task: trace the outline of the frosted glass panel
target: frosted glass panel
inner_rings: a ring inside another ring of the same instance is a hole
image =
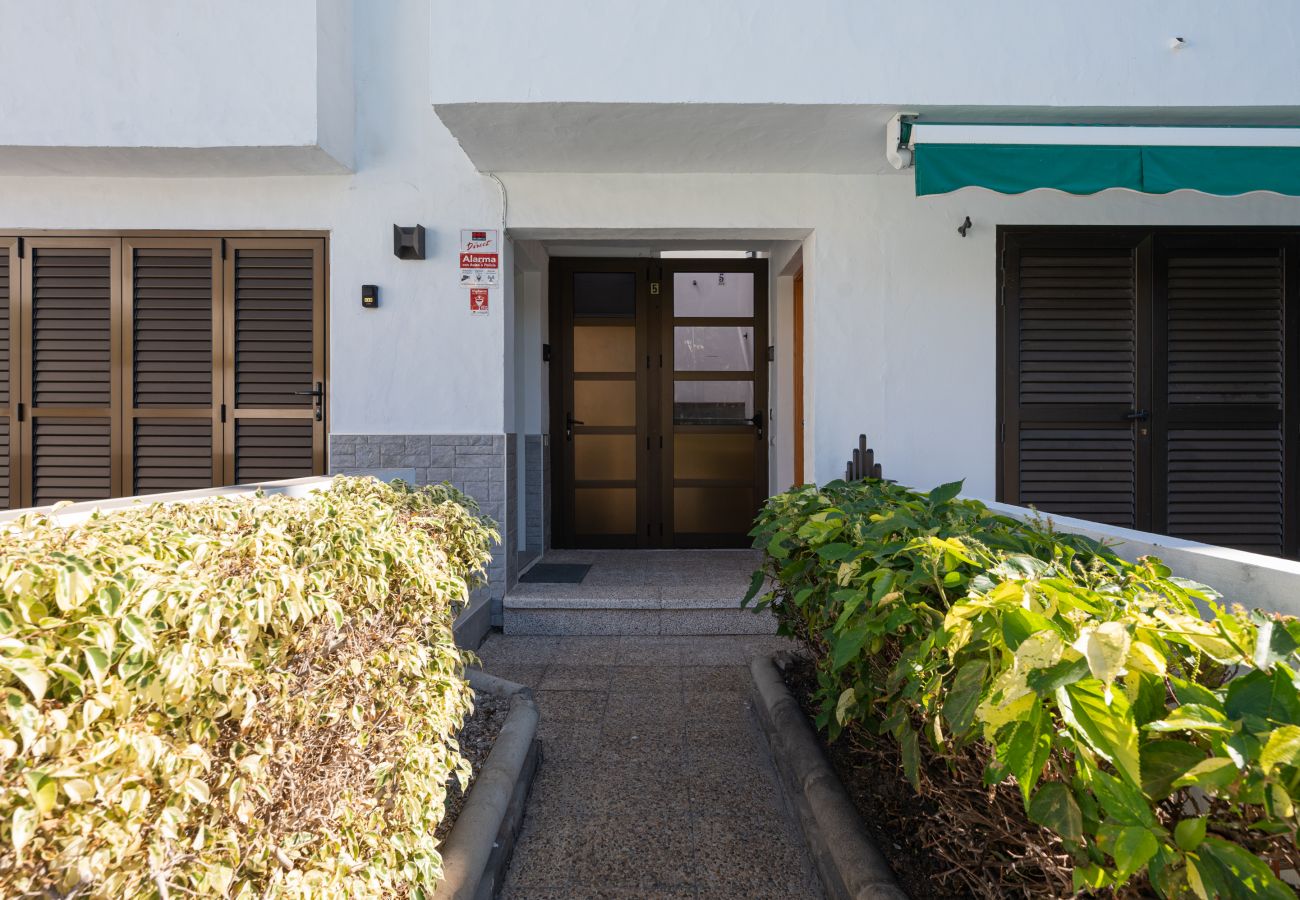
[[[636,488],[578,488],[574,492],[575,531],[580,534],[636,534]]]
[[[636,370],[635,362],[636,332],[634,327],[575,326],[573,332],[574,372],[631,372]]]
[[[747,479],[753,476],[756,438],[747,433],[704,434],[678,433],[674,437],[674,478],[687,480],[706,479]]]
[[[676,371],[729,371],[748,372],[754,369],[753,327],[748,326],[737,327],[727,326],[686,326],[674,328],[674,365]]]
[[[585,481],[636,480],[636,435],[602,435],[580,434],[574,436],[574,479]]]
[[[676,487],[674,491],[674,530],[680,533],[729,534],[743,534],[749,530],[758,511],[754,489],[746,487]]]
[[[714,272],[680,272],[674,274],[674,315],[678,317],[750,317],[754,315],[754,273]]]
[[[635,273],[629,272],[604,273],[600,272],[574,273],[574,316],[631,318],[635,317],[636,283]]]
[[[620,381],[592,381],[574,380],[574,418],[587,426],[636,426],[636,382],[632,380]]]

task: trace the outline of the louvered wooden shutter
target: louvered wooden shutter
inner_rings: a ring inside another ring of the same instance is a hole
[[[1005,431],[1002,437],[1002,492],[1009,502],[1035,506],[1043,511],[1130,527],[1140,523],[1145,505],[1138,488],[1139,447],[1127,414],[1133,409],[1142,390],[1137,362],[1139,326],[1137,300],[1138,236],[1121,234],[1113,236],[1045,235],[1009,235],[1004,238],[1002,387]]]
[[[107,238],[29,238],[23,266],[26,378],[21,391],[30,410],[30,427],[24,430],[25,455],[30,461],[30,478],[25,490],[27,504],[44,505],[64,500],[105,499],[122,493],[117,461],[121,452],[112,426],[120,411],[120,388],[113,363],[121,351],[116,318],[120,285],[120,240]]]
[[[1284,427],[1287,250],[1293,239],[1278,234],[1165,235],[1157,239],[1154,268],[1155,377],[1157,445],[1153,446],[1155,514],[1158,529],[1177,536],[1271,554],[1294,553],[1286,534],[1287,470]]]
[[[226,316],[225,337],[233,363],[226,375],[226,393],[233,401],[225,431],[229,452],[225,477],[234,484],[322,473],[324,469],[324,270],[323,241],[312,239],[267,239],[239,239],[229,242],[225,272]]]
[[[21,465],[18,457],[20,424],[17,419],[19,361],[17,351],[18,293],[19,269],[15,239],[0,239],[0,510],[21,505],[20,484]]]
[[[127,272],[125,337],[127,414],[125,442],[127,478],[131,493],[144,494],[208,487],[222,482],[220,409],[222,352],[220,240],[203,238],[137,239],[123,242]]]

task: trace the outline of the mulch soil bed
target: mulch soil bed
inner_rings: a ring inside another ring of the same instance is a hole
[[[469,784],[463,791],[458,780],[454,776],[449,780],[445,815],[436,832],[437,839],[444,841],[450,833],[481,769],[491,751],[508,715],[510,708],[510,697],[475,692],[473,713],[456,736],[462,753],[472,765],[472,776]]]
[[[844,734],[831,745],[819,731],[817,738],[867,829],[906,892],[917,900],[966,900],[970,898],[1032,897],[1056,898],[1073,896],[1056,842],[1035,825],[1007,818],[1005,797],[997,803],[980,781],[953,777],[944,765],[922,758],[922,780],[931,789],[919,795],[904,775],[899,748],[893,739],[857,732]],[[802,658],[785,669],[783,678],[811,722],[818,714],[812,698],[817,682],[812,662]],[[1033,856],[1050,858],[1051,873],[1034,864]],[[969,811],[988,797],[987,810],[972,816]],[[956,802],[941,806],[945,793]],[[1042,844],[1031,844],[1037,838],[1045,839]]]

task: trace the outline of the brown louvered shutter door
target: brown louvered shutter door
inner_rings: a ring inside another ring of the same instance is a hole
[[[124,263],[126,272],[124,337],[126,414],[124,424],[125,478],[128,494],[146,494],[209,487],[222,482],[220,407],[222,384],[222,310],[220,240],[208,238],[129,238],[124,241]]]
[[[1148,442],[1139,439],[1129,414],[1140,405],[1148,387],[1137,358],[1143,330],[1137,297],[1142,262],[1141,235],[1121,233],[1108,235],[1016,234],[1004,236],[1002,385],[1005,430],[1002,436],[1002,494],[1009,502],[1033,506],[1045,512],[1131,527],[1143,525],[1150,508],[1138,484]]]
[[[317,239],[267,239],[229,240],[225,268],[226,397],[231,409],[226,426],[226,481],[239,484],[318,474],[324,472],[325,400],[324,242]]]
[[[1296,552],[1287,530],[1285,411],[1287,260],[1294,239],[1283,234],[1168,234],[1157,238],[1154,265],[1155,397],[1166,399],[1154,409],[1153,483],[1157,529],[1176,536],[1275,555]]]
[[[111,238],[28,238],[22,269],[22,349],[24,360],[23,400],[29,411],[30,427],[25,428],[22,438],[30,475],[24,487],[24,505],[46,505],[60,501],[101,499],[124,494],[119,474],[121,453],[118,430],[113,426],[120,410],[120,384],[113,362],[121,357],[117,315],[120,286],[120,240]]]
[[[14,508],[21,504],[20,479],[22,468],[18,455],[20,446],[19,431],[21,427],[17,414],[19,399],[18,383],[20,367],[18,349],[18,297],[19,269],[17,253],[17,240],[0,238],[0,509]]]

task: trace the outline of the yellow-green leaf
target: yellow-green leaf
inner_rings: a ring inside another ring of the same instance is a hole
[[[1093,675],[1107,685],[1111,684],[1123,669],[1128,656],[1131,643],[1130,635],[1122,622],[1110,621],[1094,627],[1085,628],[1073,645],[1074,649],[1083,654]]]
[[[1267,773],[1271,773],[1279,767],[1295,765],[1300,758],[1300,726],[1292,725],[1284,725],[1273,730],[1261,752],[1259,760],[1261,768]]]

